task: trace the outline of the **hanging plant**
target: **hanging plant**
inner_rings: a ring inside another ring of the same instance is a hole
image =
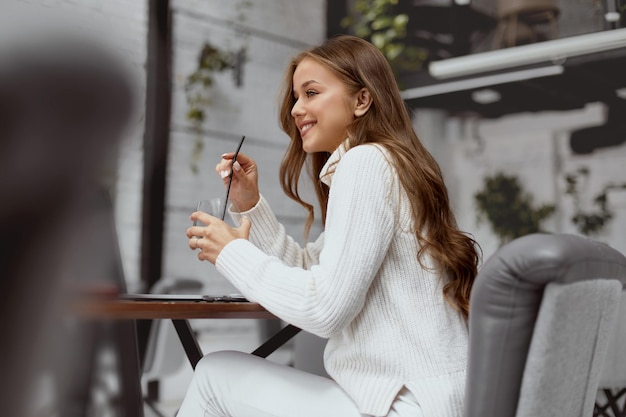
[[[205,42],[202,46],[197,60],[198,64],[196,69],[187,78],[184,86],[187,104],[187,110],[186,117],[191,123],[196,135],[192,156],[191,169],[195,175],[198,171],[198,163],[203,150],[204,144],[202,136],[202,128],[207,116],[207,108],[212,104],[211,95],[211,89],[214,83],[214,74],[222,72],[232,69],[234,60],[231,52],[221,50],[214,46],[209,42]]]
[[[408,45],[404,41],[407,34],[407,25],[410,17],[406,14],[394,12],[399,0],[355,0],[348,15],[342,19],[341,26],[350,29],[354,35],[370,41],[381,51],[396,73],[402,70],[412,71],[419,70],[428,57],[428,53],[426,49]]]
[[[253,5],[249,0],[241,0],[235,6],[236,14],[236,23],[231,23],[241,44],[236,50],[221,49],[206,40],[202,45],[197,58],[197,68],[186,77],[184,87],[187,104],[186,116],[196,134],[190,167],[194,174],[198,174],[198,163],[204,147],[204,142],[202,136],[202,129],[207,117],[207,112],[212,102],[212,88],[215,82],[215,74],[224,72],[232,69],[235,83],[238,88],[242,85],[242,77],[243,65],[246,59],[247,47],[250,35],[242,29],[242,25],[247,19],[246,10]]]
[[[554,213],[555,205],[545,204],[538,207],[533,207],[533,199],[532,195],[524,191],[516,176],[498,173],[493,176],[484,178],[484,188],[476,193],[474,197],[478,212],[477,220],[479,224],[484,220],[488,221],[493,231],[500,240],[500,245],[521,236],[542,231],[540,226],[543,221]]]
[[[579,189],[582,182],[588,181],[590,174],[590,170],[586,167],[581,167],[572,173],[566,175],[566,195],[570,195],[573,199],[575,212],[571,219],[572,222],[580,233],[586,236],[596,235],[602,231],[614,217],[614,213],[610,209],[608,205],[608,193],[613,190],[626,189],[626,183],[619,184],[609,183],[604,186],[599,193],[592,198],[593,208],[589,210],[583,210]]]
[[[185,89],[188,107],[187,114],[187,119],[192,122],[195,126],[199,126],[206,120],[206,107],[211,104],[211,99],[209,90],[214,83],[214,73],[218,73],[233,68],[233,60],[232,53],[221,50],[206,41],[202,46],[198,58],[198,64],[196,70],[186,78]]]

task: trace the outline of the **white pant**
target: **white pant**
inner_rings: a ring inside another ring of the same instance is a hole
[[[288,366],[280,365],[259,357],[241,352],[223,351],[206,355],[197,365],[192,381],[179,411],[177,417],[346,417],[369,417],[359,412],[356,405],[337,383],[330,379],[305,372]],[[397,396],[387,417],[424,417],[414,396],[404,388]]]

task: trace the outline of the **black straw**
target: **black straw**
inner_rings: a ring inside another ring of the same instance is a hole
[[[233,157],[230,171],[228,184],[227,187],[226,194],[221,220],[225,219],[226,212],[228,204],[230,190],[232,181],[234,165],[235,162],[237,157],[245,138],[245,134],[241,139],[235,152]]]

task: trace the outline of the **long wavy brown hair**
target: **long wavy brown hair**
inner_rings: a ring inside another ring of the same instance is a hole
[[[300,135],[291,112],[296,101],[293,92],[293,75],[298,64],[305,58],[310,58],[328,68],[346,85],[349,94],[355,94],[363,88],[368,90],[372,98],[371,106],[365,115],[356,118],[348,128],[349,148],[371,142],[386,147],[394,163],[402,185],[411,203],[413,222],[420,249],[416,255],[419,263],[425,253],[429,253],[439,266],[449,273],[450,281],[444,285],[444,297],[467,317],[469,310],[469,297],[480,259],[479,246],[473,238],[459,230],[449,203],[448,193],[438,164],[422,144],[414,131],[408,110],[400,95],[393,73],[382,53],[370,43],[362,39],[347,35],[342,35],[327,40],[321,45],[302,52],[293,58],[286,71],[280,105],[280,121],[282,128],[291,139],[280,168],[280,179],[283,190],[291,198],[306,208],[309,214],[305,229],[307,235],[314,218],[314,206],[302,200],[299,191],[300,176],[305,166],[311,179],[321,208],[322,220],[325,222],[329,188],[318,179],[321,169],[331,155],[326,152],[308,154],[303,151]]]

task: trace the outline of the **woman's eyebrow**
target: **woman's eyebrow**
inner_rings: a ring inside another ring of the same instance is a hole
[[[302,83],[301,87],[304,88],[308,87],[309,85],[314,84],[314,83],[319,84],[319,82],[315,80],[311,79],[313,80],[309,80]]]
[[[302,83],[300,88],[305,89],[310,85],[313,84],[320,84],[318,81],[314,80],[309,80]],[[296,94],[297,86],[294,86],[293,91],[294,96]]]

